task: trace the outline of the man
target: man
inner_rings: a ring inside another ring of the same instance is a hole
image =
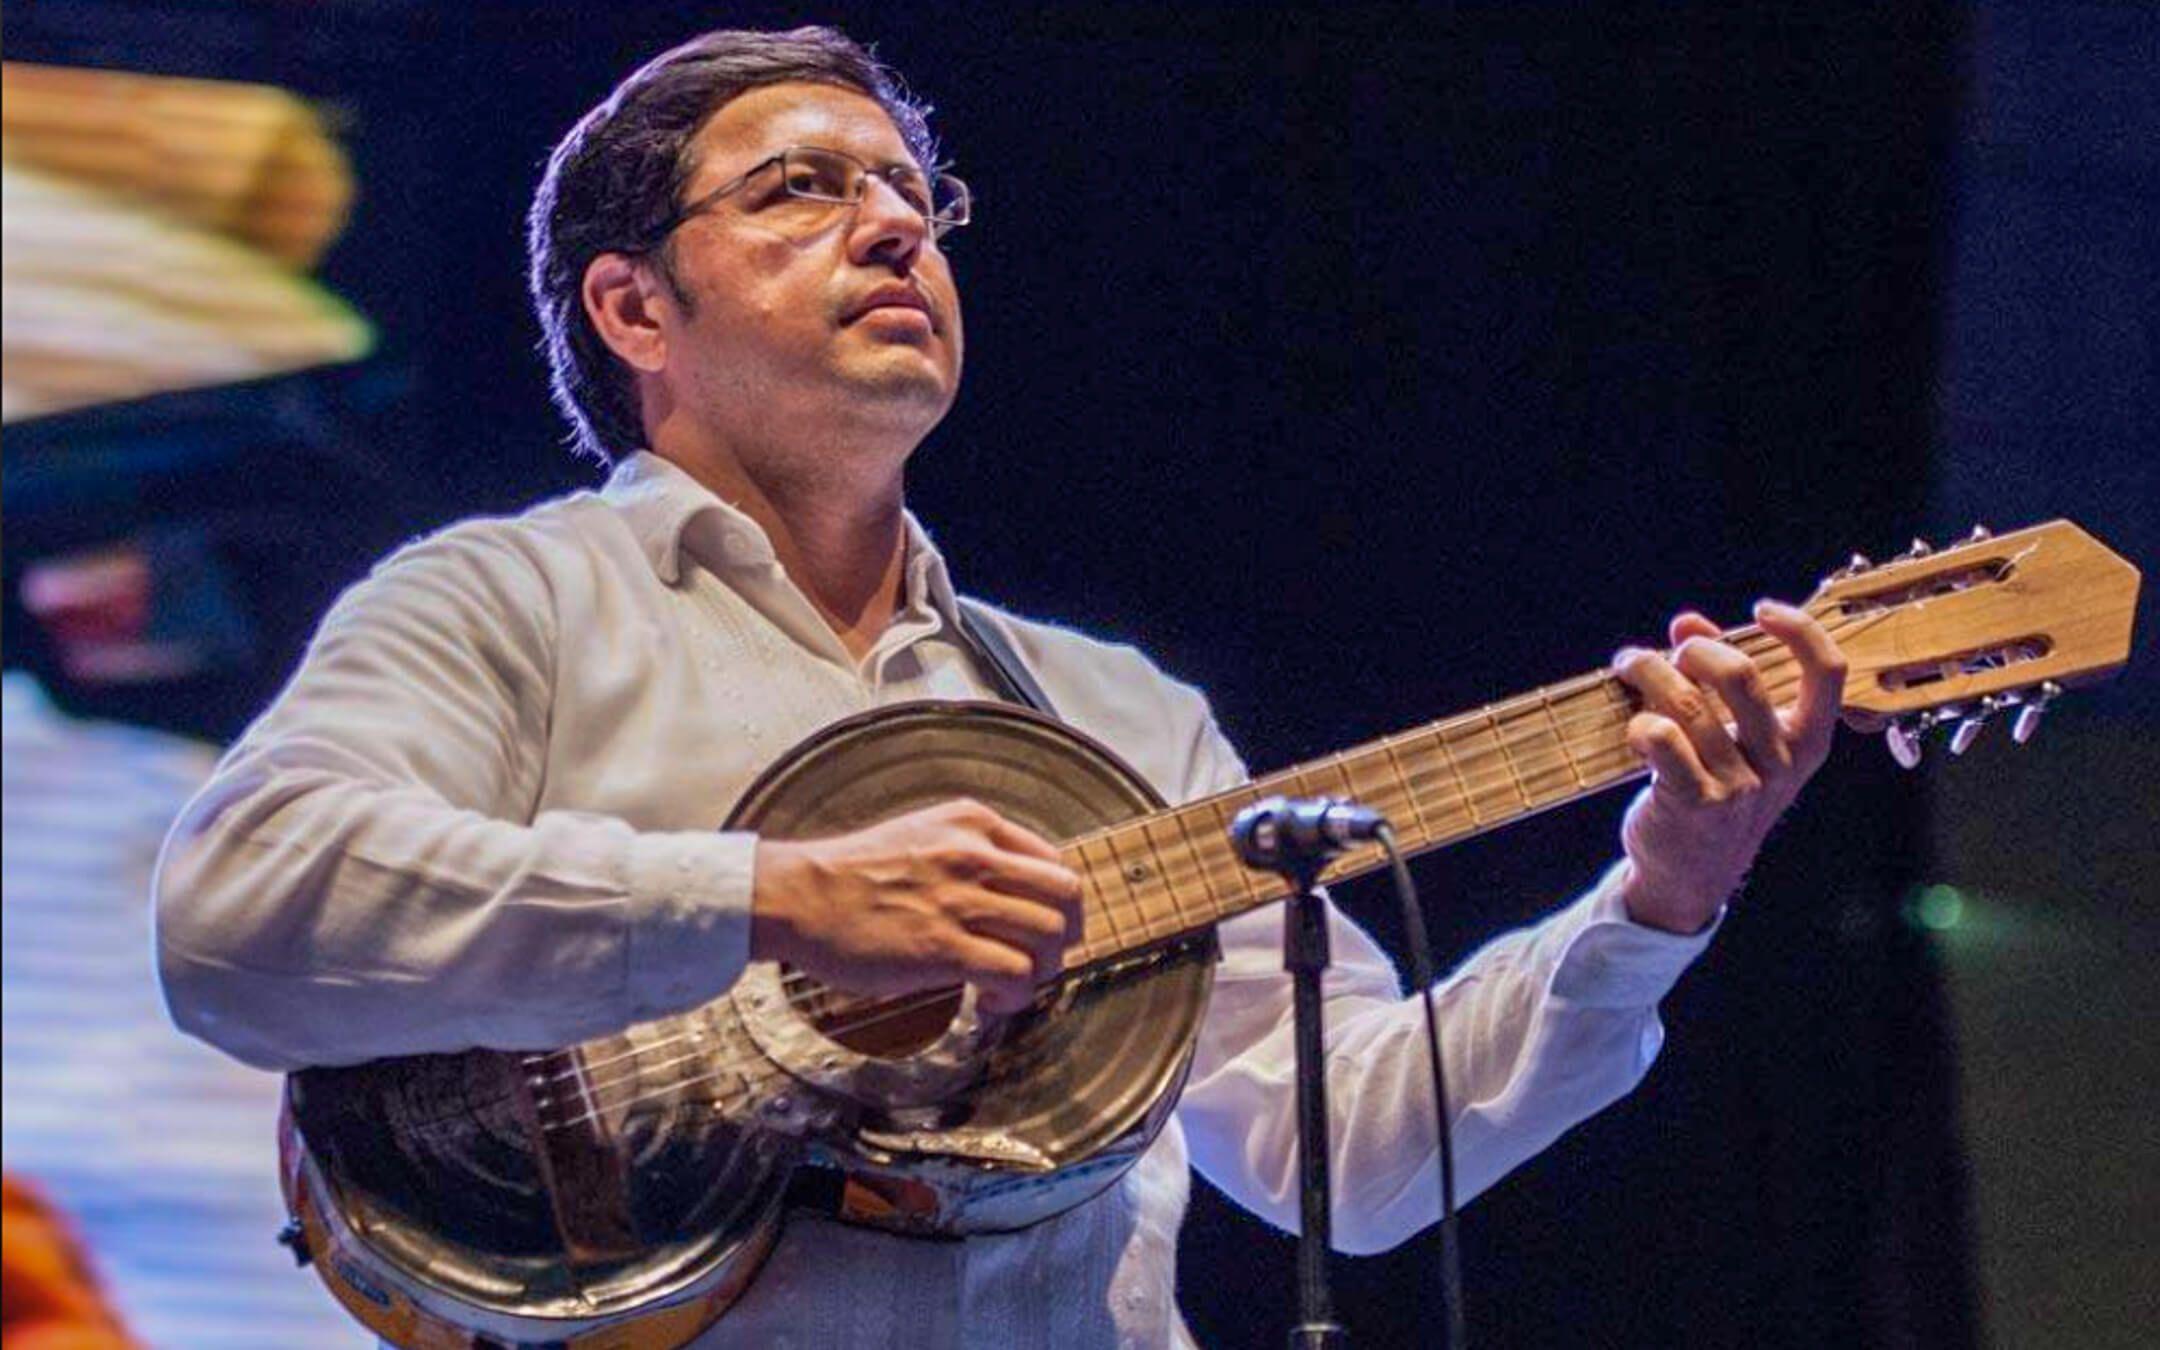
[[[836,32],[712,33],[649,63],[589,114],[555,151],[532,212],[533,279],[559,398],[586,449],[616,462],[609,484],[505,520],[470,521],[402,552],[338,602],[296,678],[174,829],[159,881],[161,966],[176,1020],[251,1062],[276,1069],[440,1050],[565,1045],[719,997],[751,959],[783,959],[845,990],[888,995],[969,980],[993,1009],[1020,1008],[1078,933],[1080,889],[1050,841],[967,802],[946,804],[833,838],[784,842],[713,829],[762,766],[823,724],[873,706],[924,698],[987,697],[993,685],[963,642],[945,563],[903,506],[903,464],[955,398],[963,353],[961,307],[939,237],[968,217],[966,189],[938,176],[925,122],[888,73]],[[1769,604],[1758,615],[1804,672],[1798,707],[1776,712],[1748,663],[1698,615],[1674,620],[1675,657],[1624,652],[1620,669],[1645,702],[1628,735],[1657,776],[1626,817],[1623,858],[1586,897],[1481,951],[1440,993],[1461,1190],[1472,1194],[1636,1083],[1660,1044],[1655,1003],[1695,954],[1771,823],[1825,754],[1839,702],[1840,655],[1800,611]],[[719,1332],[747,1343],[1188,1344],[1171,1288],[1189,1161],[1254,1212],[1289,1227],[1296,1205],[1289,1007],[1277,914],[1262,910],[1222,926],[1223,963],[1178,1116],[1122,1182],[1075,1210],[1019,1233],[936,1244],[800,1217]],[[1434,1137],[1418,1010],[1372,942],[1338,915],[1328,996],[1338,1246],[1369,1251],[1397,1243],[1434,1218]],[[1137,656],[1049,626],[997,615],[994,621],[1066,719],[1112,746],[1174,801],[1233,786],[1245,775],[1198,696]]]

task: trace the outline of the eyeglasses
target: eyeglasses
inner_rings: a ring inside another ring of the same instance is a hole
[[[972,195],[966,184],[956,177],[902,163],[875,168],[846,153],[818,147],[796,146],[784,150],[674,212],[653,236],[657,242],[693,217],[758,181],[745,198],[744,213],[789,233],[809,233],[824,227],[836,207],[857,205],[865,197],[872,177],[880,179],[924,218],[932,239],[942,239],[947,232],[971,221]],[[768,179],[760,178],[777,165],[779,172]]]

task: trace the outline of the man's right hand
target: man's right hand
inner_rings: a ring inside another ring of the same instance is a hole
[[[893,995],[967,982],[977,986],[986,1011],[1019,1012],[1033,1000],[1036,985],[1061,971],[1064,948],[1082,937],[1082,888],[1079,876],[1062,863],[1056,846],[978,803],[962,800],[933,806],[848,834],[813,840],[759,840],[754,867],[751,957],[789,963],[837,989],[860,994]]]

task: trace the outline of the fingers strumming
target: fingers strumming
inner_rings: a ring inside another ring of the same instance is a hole
[[[1003,848],[1039,859],[1052,862],[1060,862],[1061,854],[1057,847],[1036,832],[1000,816],[989,829],[990,841]]]
[[[1080,895],[1081,884],[1078,875],[1059,862],[1049,862],[1009,853],[996,856],[993,865],[985,870],[983,880],[999,890],[1060,906],[1076,901]]]
[[[961,975],[981,991],[984,1004],[993,1012],[1013,1012],[1025,1007],[1034,997],[1034,964],[1025,953],[988,938],[963,936],[954,943]]]

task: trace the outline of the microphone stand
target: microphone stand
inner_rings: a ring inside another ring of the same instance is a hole
[[[1329,1169],[1329,1119],[1326,1096],[1321,981],[1331,957],[1325,905],[1316,891],[1318,877],[1335,845],[1318,830],[1281,829],[1266,821],[1267,843],[1254,850],[1247,834],[1281,799],[1272,799],[1242,814],[1232,829],[1233,842],[1248,865],[1283,876],[1294,890],[1285,907],[1284,964],[1293,981],[1300,1204],[1298,1271],[1300,1321],[1289,1335],[1290,1350],[1343,1350],[1349,1343],[1344,1329],[1335,1319],[1327,1266],[1331,1241],[1331,1199]]]
[[[1325,906],[1315,887],[1328,858],[1362,840],[1377,840],[1392,866],[1411,941],[1413,969],[1422,992],[1437,1136],[1441,1210],[1441,1283],[1447,1306],[1442,1345],[1465,1345],[1456,1233],[1452,1148],[1428,944],[1413,882],[1385,817],[1367,807],[1333,798],[1288,799],[1277,794],[1241,809],[1228,830],[1234,850],[1248,867],[1282,876],[1293,889],[1285,906],[1284,965],[1292,977],[1300,1202],[1298,1265],[1300,1321],[1289,1336],[1291,1350],[1340,1350],[1348,1345],[1346,1330],[1335,1320],[1327,1270],[1332,1228],[1329,1164],[1330,1120],[1326,1102],[1322,978],[1331,958]]]
[[[1345,1329],[1335,1321],[1328,1266],[1331,1245],[1330,1126],[1326,1094],[1321,977],[1331,961],[1325,906],[1315,888],[1324,858],[1314,856],[1286,864],[1281,872],[1295,888],[1285,910],[1285,966],[1293,981],[1300,1205],[1298,1260],[1300,1322],[1289,1335],[1291,1350],[1340,1350],[1349,1344]]]

